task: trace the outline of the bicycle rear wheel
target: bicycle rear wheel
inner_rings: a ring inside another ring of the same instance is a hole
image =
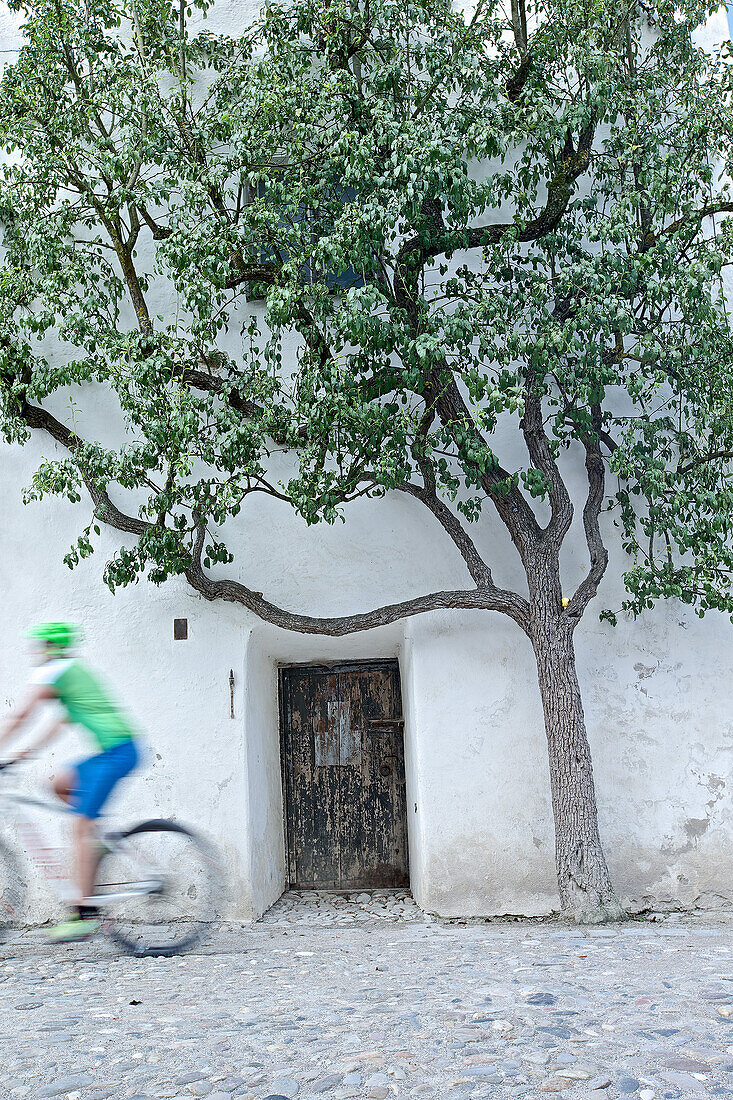
[[[24,920],[27,885],[20,860],[12,846],[0,837],[0,944],[12,930],[23,926]]]
[[[205,840],[187,828],[172,821],[150,820],[107,839],[108,847],[100,862],[95,893],[102,911],[103,927],[112,940],[127,953],[138,956],[170,956],[190,949],[201,940],[209,923],[219,917],[222,892],[222,873],[214,851]]]

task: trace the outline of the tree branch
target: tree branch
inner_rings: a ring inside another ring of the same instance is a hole
[[[567,147],[562,162],[547,184],[547,200],[544,208],[537,216],[524,223],[518,222],[500,223],[467,229],[447,230],[426,244],[420,235],[415,235],[404,241],[397,258],[397,266],[421,266],[429,260],[459,250],[465,250],[496,245],[510,232],[515,233],[518,243],[525,243],[536,240],[555,230],[567,209],[575,182],[588,166],[596,123],[594,115],[581,134],[576,151]]]
[[[507,611],[494,600],[491,593],[478,589],[463,591],[441,591],[398,603],[383,606],[369,612],[347,616],[320,618],[291,613],[271,603],[238,582],[229,580],[211,580],[193,562],[186,575],[189,582],[206,600],[213,601],[218,599],[242,604],[262,619],[284,629],[301,633],[340,636],[390,624],[408,617],[440,609],[474,609]]]
[[[507,98],[514,104],[518,101],[527,81],[532,65],[532,54],[528,51],[523,57],[516,71],[507,82],[506,87]]]
[[[541,537],[542,531],[531,508],[517,486],[511,487],[511,474],[497,463],[490,471],[482,471],[479,478],[482,489],[490,498],[524,561],[529,547]],[[432,372],[431,387],[432,400],[443,424],[447,427],[460,424],[486,451],[490,449],[477,427],[464,401],[454,377],[446,364],[441,372],[437,370]]]
[[[590,600],[595,596],[608,563],[608,551],[604,545],[600,529],[599,518],[605,492],[605,467],[601,453],[599,432],[601,421],[601,410],[599,404],[592,407],[594,430],[593,436],[586,436],[583,441],[586,453],[585,461],[588,479],[588,492],[583,514],[583,523],[590,560],[590,568],[588,574],[579,585],[565,613],[579,621]]]
[[[389,624],[411,616],[442,609],[476,609],[500,611],[510,616],[525,630],[526,602],[516,594],[497,589],[478,588],[471,590],[439,591],[409,600],[383,606],[362,614],[322,618],[292,613],[264,599],[262,595],[233,580],[213,580],[204,573],[201,560],[205,538],[205,526],[199,517],[196,526],[196,534],[188,568],[184,575],[193,588],[209,601],[222,600],[241,604],[265,621],[282,628],[302,633],[341,636]],[[137,535],[156,529],[156,524],[124,514],[110,499],[105,486],[101,486],[81,471],[83,480],[95,506],[95,516],[108,525],[120,531]],[[73,454],[79,453],[84,441],[44,409],[25,402],[20,411],[20,416],[29,427],[44,430]]]
[[[94,504],[95,514],[99,519],[121,531],[139,536],[156,526],[141,519],[124,514],[112,502],[105,488],[100,486],[81,470],[81,476]],[[83,440],[46,410],[40,407],[24,402],[20,411],[20,416],[30,428],[44,430],[72,454],[77,454],[83,446]]]
[[[439,497],[425,487],[409,483],[398,487],[398,490],[422,502],[433,514],[454,543],[461,554],[472,578],[478,587],[489,588],[494,586],[490,568],[482,560],[475,545],[457,518]]]
[[[182,382],[186,385],[203,391],[215,393],[220,396],[234,409],[245,416],[255,419],[263,414],[264,410],[254,402],[241,395],[237,390],[225,385],[222,379],[193,368],[187,368],[182,375]]]
[[[518,594],[508,590],[500,589],[494,582],[490,568],[482,559],[474,543],[457,518],[444,502],[430,488],[406,483],[398,489],[418,499],[429,508],[456,546],[464,560],[471,576],[479,589],[490,595],[494,602],[493,610],[500,610],[511,618],[527,632],[529,619],[529,606],[526,600]]]
[[[532,464],[547,478],[552,516],[547,530],[560,546],[570,527],[573,516],[573,507],[571,499],[556,463],[543,423],[541,397],[536,387],[538,382],[531,376],[526,380],[524,414],[520,423]]]
[[[658,243],[662,237],[672,235],[687,225],[702,221],[706,218],[722,213],[733,213],[733,202],[722,202],[708,204],[695,211],[690,212],[677,219],[657,233],[647,233],[644,239],[644,247],[649,248]]]
[[[164,240],[171,236],[172,231],[169,228],[160,226],[149,213],[145,206],[141,205],[140,203],[136,203],[137,208],[141,216],[151,231],[152,236],[155,241],[159,241]]]
[[[261,282],[267,285],[272,285],[276,280],[279,269],[277,263],[264,261],[247,263],[243,261],[241,257],[234,257],[235,263],[231,274],[225,283],[226,289],[235,289],[246,282]]]
[[[526,54],[528,43],[526,13],[524,0],[511,0],[511,7],[512,27],[516,45],[522,55]]]
[[[722,460],[729,460],[733,459],[733,450],[729,449],[722,449],[698,456],[681,467],[678,467],[675,472],[677,476],[681,476],[690,472],[694,469],[707,463]]]

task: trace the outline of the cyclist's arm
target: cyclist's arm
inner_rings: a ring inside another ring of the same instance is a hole
[[[19,761],[32,756],[51,743],[60,733],[66,724],[65,716],[56,719],[42,735],[38,739],[25,749],[15,755],[15,760]]]
[[[19,729],[27,722],[38,706],[47,700],[55,698],[55,693],[50,685],[41,684],[33,687],[30,693],[22,704],[6,720],[0,736],[0,746],[10,740]]]

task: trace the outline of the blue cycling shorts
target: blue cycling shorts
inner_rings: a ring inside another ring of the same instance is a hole
[[[95,819],[99,817],[104,806],[118,782],[132,771],[138,763],[138,753],[134,740],[128,740],[117,745],[106,751],[82,761],[74,767],[77,775],[76,784],[71,793],[71,806],[76,813],[90,819]]]

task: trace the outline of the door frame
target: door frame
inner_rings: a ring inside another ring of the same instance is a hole
[[[375,669],[387,669],[396,670],[398,676],[403,715],[402,719],[403,759],[405,754],[404,733],[404,701],[401,666],[398,657],[386,658],[363,659],[330,661],[318,660],[278,663],[277,668],[280,764],[282,794],[283,828],[286,880],[285,890],[291,889],[296,877],[295,855],[291,841],[288,814],[288,793],[287,786],[284,690],[284,673],[292,669],[303,668],[326,674],[346,673],[352,671],[369,671]],[[407,831],[407,871],[409,877],[409,815],[406,804],[405,827]],[[332,893],[353,893],[352,889],[340,891],[335,889],[327,892]]]

